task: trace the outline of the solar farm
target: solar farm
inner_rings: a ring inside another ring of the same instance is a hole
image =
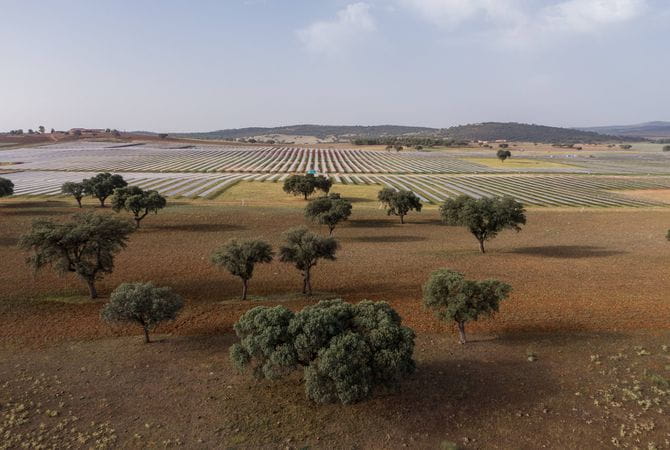
[[[356,185],[377,185],[414,191],[425,203],[437,204],[449,197],[465,194],[475,197],[510,195],[531,206],[568,207],[634,207],[663,206],[659,201],[622,195],[626,191],[670,189],[670,158],[659,152],[648,152],[617,154],[613,151],[592,156],[527,156],[540,164],[529,168],[493,167],[468,160],[475,157],[494,160],[490,154],[477,149],[446,153],[409,151],[400,153],[355,149],[279,147],[243,147],[208,145],[183,146],[151,143],[114,144],[107,142],[85,142],[80,142],[0,151],[0,161],[7,172],[4,176],[12,180],[16,186],[15,196],[59,196],[61,185],[66,181],[77,181],[102,171],[119,173],[131,184],[147,189],[154,189],[166,196],[192,198],[215,198],[238,182],[281,182],[291,174],[312,171],[329,176],[337,183]]]

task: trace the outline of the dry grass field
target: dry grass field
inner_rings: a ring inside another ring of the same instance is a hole
[[[280,303],[296,309],[315,301],[297,294],[301,279],[293,267],[277,262],[258,268],[250,284],[251,301],[239,302],[240,282],[209,264],[210,252],[231,237],[263,237],[277,247],[283,230],[304,223],[301,200],[288,197],[263,204],[241,184],[214,201],[173,201],[165,211],[148,217],[117,260],[115,272],[98,284],[104,298],[122,281],[148,281],[171,286],[188,300],[177,322],[159,328],[159,343],[143,345],[137,328],[107,326],[99,318],[102,301],[87,301],[85,285],[73,277],[59,277],[49,271],[34,274],[24,263],[25,255],[14,246],[34,219],[63,220],[78,210],[69,199],[8,199],[0,201],[0,343],[0,432],[8,449],[21,444],[80,448],[150,448],[182,445],[186,448],[258,447],[317,448],[608,448],[670,448],[670,296],[670,244],[664,239],[670,220],[666,209],[530,209],[527,225],[521,233],[505,232],[489,243],[487,255],[479,254],[475,239],[464,230],[441,225],[435,207],[409,216],[406,225],[380,211],[368,192],[345,192],[357,198],[352,219],[334,231],[341,244],[337,262],[320,263],[313,272],[317,298],[340,297],[349,301],[386,300],[400,312],[406,324],[417,330],[417,374],[403,382],[398,392],[383,393],[360,405],[317,407],[305,399],[299,377],[277,382],[257,382],[236,372],[228,360],[228,348],[235,340],[231,326],[250,306]],[[496,278],[513,285],[514,292],[496,317],[470,326],[473,342],[459,347],[450,324],[439,323],[421,304],[421,286],[431,271],[444,266],[458,270],[473,278]]]

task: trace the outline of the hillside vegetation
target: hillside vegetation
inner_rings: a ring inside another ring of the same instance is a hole
[[[654,122],[648,122],[634,125],[614,126],[606,126],[586,128],[580,128],[580,130],[613,135],[617,136],[636,137],[641,137],[651,139],[670,139],[670,122],[656,121]]]
[[[374,126],[338,126],[316,125],[299,125],[269,128],[258,127],[234,129],[226,129],[208,132],[186,133],[170,133],[172,137],[203,139],[241,139],[278,136],[310,136],[320,139],[330,139],[351,142],[358,140],[373,141],[377,139],[383,144],[393,137],[432,138],[447,139],[456,141],[493,140],[527,141],[549,143],[571,143],[598,142],[619,140],[623,138],[591,131],[518,123],[487,122],[475,124],[462,125],[444,129],[436,128],[386,125]]]

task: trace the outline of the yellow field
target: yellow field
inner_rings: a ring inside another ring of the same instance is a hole
[[[250,205],[273,204],[292,204],[302,206],[305,202],[302,196],[298,197],[285,193],[282,189],[282,183],[264,182],[242,181],[227,189],[220,195],[214,199],[218,201]],[[334,184],[330,191],[339,193],[354,203],[356,207],[365,206],[377,207],[377,194],[382,187],[379,185],[354,185]],[[320,195],[318,190],[312,197]]]
[[[487,166],[493,168],[521,169],[532,168],[565,168],[574,167],[567,164],[560,163],[542,160],[520,159],[514,157],[503,162],[496,158],[460,158],[463,160]]]

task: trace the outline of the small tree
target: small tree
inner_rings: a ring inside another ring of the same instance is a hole
[[[165,139],[169,136],[168,135],[167,133],[162,133],[158,134],[158,136],[160,139]]]
[[[510,151],[508,150],[499,149],[496,154],[498,158],[502,162],[504,162],[506,159],[511,158],[512,155]]]
[[[280,248],[279,256],[282,262],[293,263],[298,270],[301,271],[303,278],[302,294],[312,295],[311,274],[311,270],[317,263],[320,259],[335,260],[335,254],[339,246],[336,240],[331,237],[323,237],[311,232],[305,227],[299,227],[287,231],[284,235],[286,244]]]
[[[19,242],[19,247],[34,252],[27,261],[37,270],[49,265],[62,274],[69,272],[75,273],[87,283],[91,299],[97,298],[96,281],[114,270],[114,255],[125,247],[128,239],[133,230],[132,224],[108,215],[98,215],[90,213],[79,213],[74,215],[72,221],[65,223],[56,223],[49,221],[38,221],[33,223],[31,231],[23,235]]]
[[[399,152],[403,150],[403,146],[401,145],[395,145],[394,148],[397,151],[395,152]]]
[[[378,194],[378,199],[385,207],[388,215],[395,215],[400,217],[401,224],[404,224],[404,217],[412,210],[420,212],[422,208],[422,203],[418,196],[411,191],[401,190],[397,191],[391,188],[383,188]]]
[[[14,184],[11,180],[4,178],[0,177],[0,197],[3,197],[13,195],[14,189]]]
[[[466,344],[465,324],[469,321],[475,321],[481,316],[490,316],[498,311],[500,302],[508,297],[511,286],[496,280],[488,280],[480,281],[466,280],[462,274],[448,269],[441,269],[433,272],[423,288],[423,297],[425,306],[434,310],[437,317],[445,321],[456,321],[459,333],[459,340],[461,344]]]
[[[313,174],[308,174],[304,175],[292,175],[286,178],[283,185],[283,190],[287,193],[297,196],[302,195],[306,201],[308,196],[312,195],[317,189],[322,191],[327,194],[332,186],[332,180],[326,177],[320,175],[315,177]]]
[[[247,299],[248,281],[252,278],[254,269],[257,263],[269,263],[273,260],[274,253],[270,244],[260,240],[246,240],[240,241],[232,239],[219,249],[215,251],[211,258],[213,264],[226,268],[233,275],[241,278],[243,283],[242,301]]]
[[[250,365],[256,378],[279,379],[302,367],[307,397],[319,404],[338,402],[346,404],[354,403],[367,399],[380,387],[393,387],[404,377],[415,372],[415,363],[412,357],[415,336],[412,330],[402,325],[400,316],[386,303],[365,301],[354,305],[339,300],[321,301],[296,313],[282,306],[253,308],[244,314],[234,327],[240,342],[230,348],[230,359],[241,371]]]
[[[312,195],[316,188],[315,184],[308,179],[307,176],[297,175],[291,175],[284,180],[283,188],[284,192],[291,194],[296,196],[303,195],[305,200],[307,200],[308,196]]]
[[[632,145],[628,144],[622,144],[621,143],[620,148],[624,150],[628,150],[632,148]]]
[[[157,287],[150,283],[124,283],[117,287],[111,294],[109,303],[102,309],[101,314],[102,319],[108,322],[130,322],[139,324],[143,329],[146,343],[150,343],[149,332],[154,329],[162,322],[175,320],[184,305],[182,297],[175,293],[168,287]]]
[[[332,187],[333,181],[329,178],[322,175],[314,177],[315,188],[323,192],[327,195]],[[309,177],[314,175],[306,175]]]
[[[480,252],[485,253],[484,242],[493,238],[504,229],[522,230],[520,226],[526,223],[525,210],[523,205],[510,197],[481,198],[477,199],[466,195],[462,195],[451,199],[447,199],[440,208],[440,213],[446,225],[467,227],[479,242]]]
[[[70,195],[74,197],[80,209],[82,206],[81,200],[86,193],[86,188],[84,182],[65,182],[61,188],[61,193],[66,195]]]
[[[508,148],[509,146],[509,144],[505,143],[501,143],[500,145],[499,143],[499,148],[504,149]]]
[[[45,127],[41,125],[38,128],[40,134],[44,134],[45,132]]]
[[[330,194],[329,196],[318,198],[309,202],[305,209],[305,216],[309,219],[322,225],[328,226],[330,235],[332,235],[334,229],[341,221],[346,221],[351,214],[352,210],[352,203],[348,200],[341,198],[339,194]]]
[[[91,178],[83,180],[86,194],[91,195],[99,200],[101,208],[105,206],[105,200],[114,193],[114,190],[118,188],[122,188],[127,186],[127,182],[123,179],[121,175],[115,174],[113,175],[109,173],[100,173]]]
[[[154,190],[149,190],[145,191],[136,186],[129,186],[115,189],[112,199],[112,209],[116,212],[123,210],[129,211],[133,214],[137,229],[139,228],[141,220],[147,216],[151,212],[157,214],[159,210],[164,208],[167,203],[166,199]]]

